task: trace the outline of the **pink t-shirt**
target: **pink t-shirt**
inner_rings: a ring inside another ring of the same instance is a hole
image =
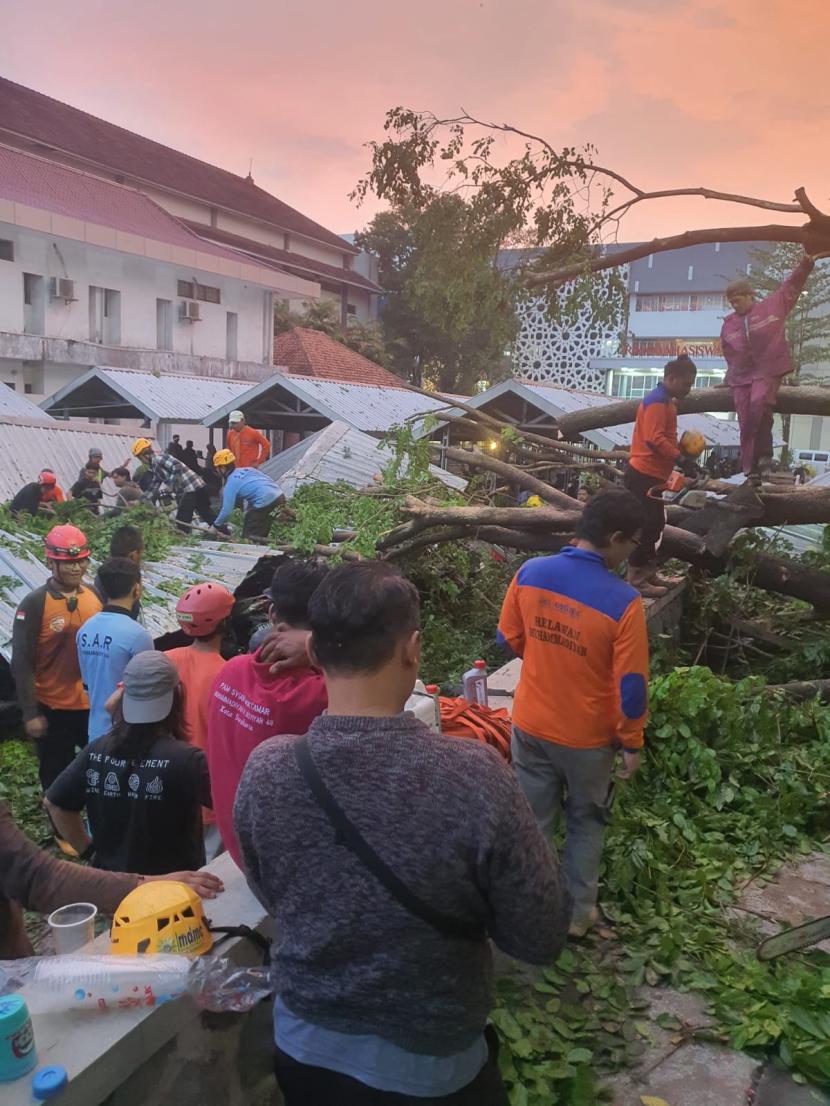
[[[233,828],[233,804],[244,767],[252,751],[267,738],[283,734],[306,734],[311,722],[327,708],[327,693],[322,675],[308,668],[293,669],[275,676],[270,673],[268,664],[257,661],[256,656],[246,654],[234,658],[227,662],[213,683],[208,704],[206,751],[210,773],[215,818],[224,844],[237,864],[241,866],[240,855]]]

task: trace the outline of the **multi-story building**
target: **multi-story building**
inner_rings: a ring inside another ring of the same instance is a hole
[[[250,175],[243,177],[197,159],[8,80],[0,79],[0,142],[138,190],[184,224],[201,240],[233,249],[275,269],[319,285],[319,295],[338,304],[344,325],[350,314],[362,320],[373,318],[379,287],[367,272],[355,246],[256,185]],[[303,293],[286,297],[294,307],[300,307],[305,298]]]
[[[698,385],[704,387],[722,382],[726,370],[718,341],[723,316],[729,311],[723,292],[728,281],[750,271],[752,243],[696,246],[668,253],[657,253],[620,268],[626,290],[617,312],[601,322],[587,304],[574,319],[565,312],[562,324],[551,322],[544,299],[529,298],[520,305],[521,326],[513,351],[514,375],[541,382],[604,392],[623,397],[640,397],[653,387],[666,361],[685,350],[699,365]],[[513,267],[528,255],[518,251],[506,251],[505,267]],[[563,311],[571,288],[565,287],[558,293]]]
[[[142,192],[21,150],[0,145],[0,382],[40,400],[95,366],[104,366],[258,380],[272,372],[274,297],[318,297],[319,286],[234,249],[201,239]]]

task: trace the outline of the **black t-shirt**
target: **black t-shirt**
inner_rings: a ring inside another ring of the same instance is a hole
[[[24,511],[33,514],[37,513],[40,502],[41,487],[38,483],[34,482],[24,486],[14,497],[10,505],[10,512],[15,513]]]
[[[98,867],[112,871],[159,875],[181,870],[197,869],[205,864],[201,806],[212,806],[207,760],[199,748],[169,736],[157,739],[143,757],[130,760],[109,751],[115,739],[109,734],[90,743],[53,783],[46,794],[51,804],[68,811],[87,810]]]
[[[98,511],[98,504],[103,497],[103,493],[100,484],[97,480],[90,480],[86,478],[81,478],[73,484],[70,490],[73,498],[86,500],[87,504],[96,512]]]

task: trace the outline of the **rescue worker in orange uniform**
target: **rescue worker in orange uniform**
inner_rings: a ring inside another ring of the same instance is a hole
[[[693,463],[682,453],[677,436],[677,401],[689,395],[696,376],[696,365],[684,354],[666,364],[662,381],[639,404],[627,467],[624,476],[624,484],[639,500],[645,516],[641,541],[629,559],[627,580],[647,598],[655,598],[666,594],[668,583],[657,578],[657,550],[666,522],[665,507],[659,498],[648,493],[667,482],[676,465],[692,472]]]
[[[85,621],[101,610],[101,603],[93,589],[82,585],[90,554],[85,534],[74,525],[54,526],[45,537],[45,556],[52,575],[45,585],[33,590],[21,602],[14,616],[12,644],[12,669],[26,734],[34,743],[38,759],[40,781],[44,791],[75,757],[77,749],[87,744],[89,705],[83,686],[76,645],[76,633]]]
[[[647,715],[648,646],[644,610],[640,594],[613,571],[628,558],[640,539],[645,515],[634,494],[619,488],[597,494],[586,504],[577,527],[575,544],[555,555],[531,559],[521,567],[508,588],[501,611],[497,639],[523,661],[513,707],[512,761],[520,784],[543,833],[550,834],[562,808],[565,814],[566,832],[562,866],[573,904],[570,935],[582,936],[596,923],[599,870],[616,754],[621,751],[624,764],[619,776],[630,776],[637,770]]]
[[[229,428],[226,441],[226,447],[235,455],[237,468],[256,468],[267,460],[270,455],[270,445],[268,440],[262,432],[247,425],[242,411],[234,410],[229,414]]]

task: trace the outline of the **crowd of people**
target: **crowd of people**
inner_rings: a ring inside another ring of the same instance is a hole
[[[83,533],[69,524],[52,528],[44,546],[51,579],[21,603],[14,623],[13,668],[27,733],[35,744],[46,811],[64,848],[93,863],[92,875],[30,851],[37,864],[60,865],[62,894],[108,905],[138,878],[186,878],[204,895],[219,892],[218,880],[198,870],[219,848],[226,848],[276,922],[279,938],[274,947],[276,1075],[288,1106],[311,1101],[505,1103],[494,1033],[486,1027],[492,967],[489,939],[506,954],[540,965],[553,959],[569,933],[582,936],[596,921],[601,848],[617,749],[623,775],[636,770],[646,712],[647,645],[641,597],[614,572],[641,538],[643,516],[632,494],[620,488],[591,497],[573,547],[526,563],[509,586],[499,623],[499,640],[525,663],[516,693],[512,767],[485,744],[441,737],[404,711],[420,665],[420,613],[417,589],[386,562],[364,561],[333,567],[314,559],[283,560],[267,589],[270,632],[254,652],[222,657],[234,597],[217,582],[194,583],[177,601],[176,616],[189,644],[160,653],[140,623],[142,536],[129,525],[120,527],[91,587],[86,581],[90,555]],[[561,872],[549,836],[560,810],[567,824]],[[43,901],[24,880],[17,896],[34,907]],[[557,699],[564,687],[570,696],[565,711]]]
[[[149,438],[136,438],[131,447],[131,458],[109,472],[104,469],[102,449],[93,447],[67,495],[58,485],[54,470],[42,469],[35,480],[21,487],[9,503],[10,512],[18,518],[39,513],[54,514],[54,506],[69,499],[81,502],[93,514],[100,515],[106,499],[113,501],[104,512],[107,516],[118,515],[144,502],[170,511],[175,505],[175,523],[185,534],[193,529],[194,514],[211,531],[229,535],[228,518],[236,507],[243,506],[242,540],[266,540],[277,510],[285,501],[279,485],[258,468],[271,455],[268,440],[258,429],[248,426],[241,411],[231,412],[226,446],[220,449],[208,447],[208,459],[204,467],[190,440],[182,448],[179,435],[175,433],[165,450],[156,450]],[[128,464],[138,461],[134,474]],[[112,483],[113,490],[104,484],[105,480]]]

